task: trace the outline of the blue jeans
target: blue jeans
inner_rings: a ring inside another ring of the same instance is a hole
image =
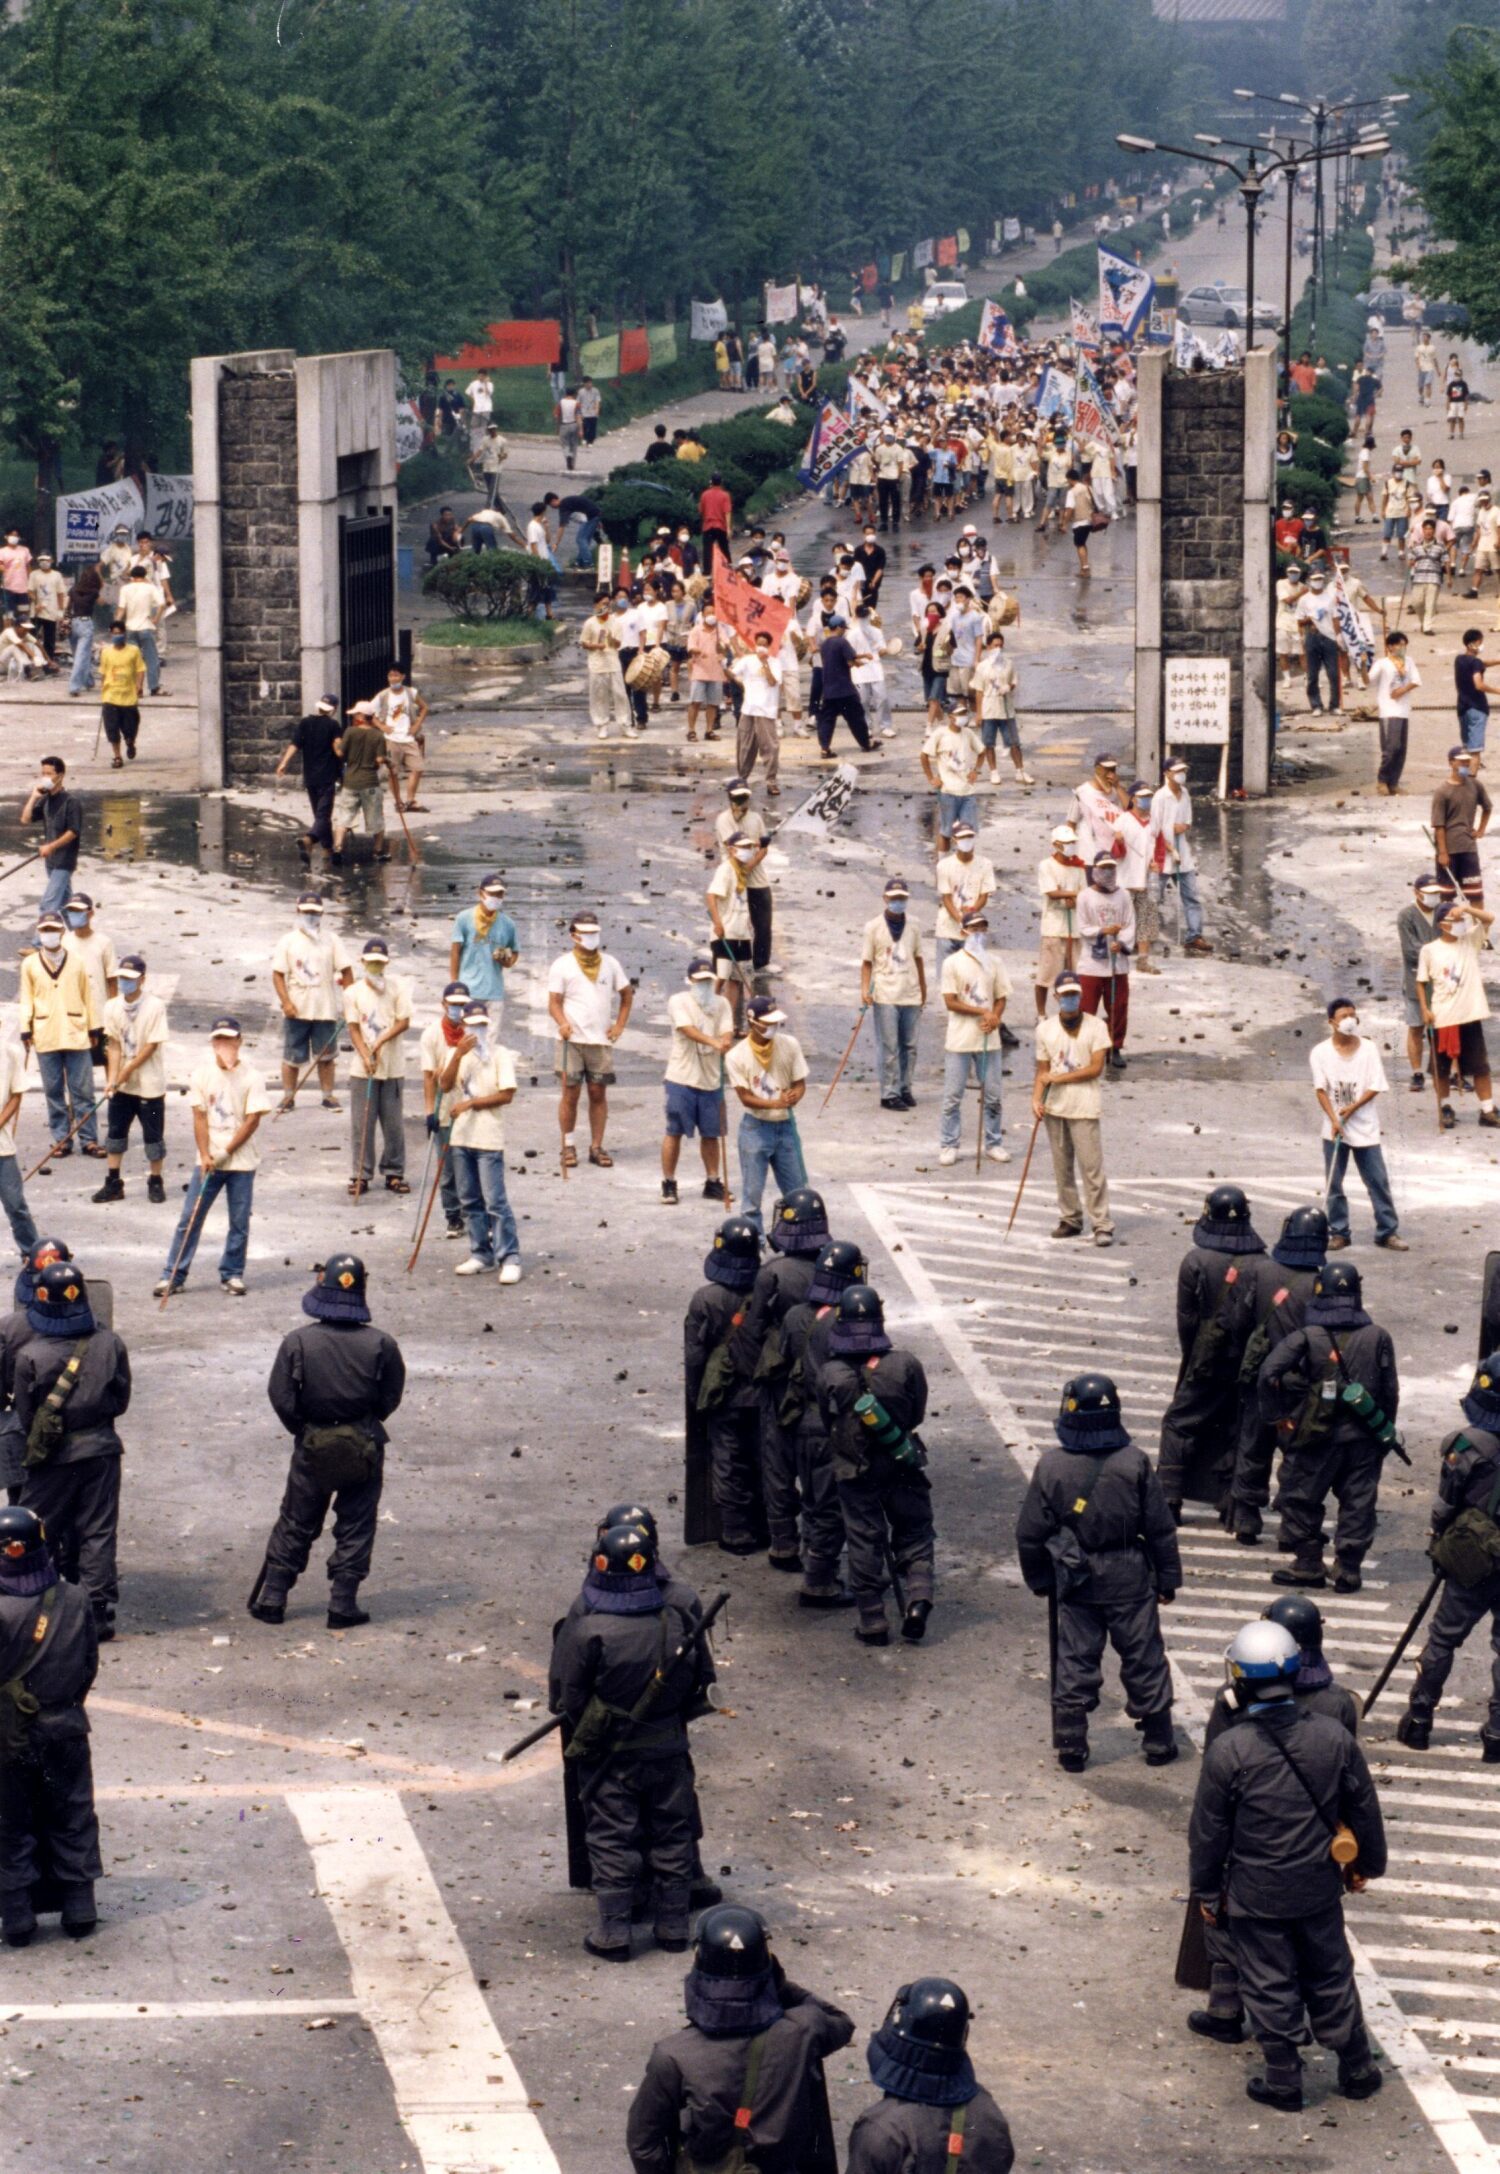
[[[769,1121],[748,1110],[741,1117],[738,1141],[741,1179],[739,1211],[762,1233],[761,1203],[768,1171],[774,1174],[782,1194],[808,1182],[795,1116],[782,1121]]]
[[[892,1004],[875,1002],[872,1007],[880,1061],[881,1098],[890,1099],[910,1093],[914,1070],[921,1006],[914,1004]]]
[[[1327,1206],[1330,1234],[1350,1236],[1349,1210],[1344,1190],[1344,1179],[1351,1154],[1369,1196],[1375,1219],[1375,1235],[1378,1242],[1398,1230],[1398,1218],[1391,1192],[1382,1149],[1379,1144],[1352,1147],[1345,1141],[1323,1140],[1324,1167],[1328,1177]]]
[[[37,1242],[38,1232],[27,1205],[18,1160],[14,1154],[0,1156],[0,1204],[8,1219],[13,1239],[23,1255],[28,1255]]]
[[[51,860],[42,864],[48,871],[39,907],[39,915],[48,912],[61,912],[71,895],[72,887],[72,871],[55,865]]]
[[[1164,916],[1167,900],[1175,883],[1180,906],[1183,940],[1190,942],[1202,934],[1204,921],[1197,870],[1182,870],[1175,873],[1153,874],[1148,880],[1148,887],[1157,899],[1159,912]]]
[[[161,666],[155,631],[150,628],[130,632],[126,638],[137,646],[145,663],[147,692],[153,695],[158,691],[161,675]]]
[[[506,1193],[504,1151],[450,1145],[449,1154],[472,1255],[493,1268],[520,1252],[517,1225]]]
[[[45,1096],[49,1131],[53,1143],[61,1142],[84,1110],[90,1110],[79,1129],[84,1144],[96,1144],[98,1137],[97,1113],[90,1107],[96,1102],[91,1051],[86,1049],[35,1053]]]
[[[220,1280],[243,1275],[246,1262],[255,1173],[212,1171],[205,1177],[196,1164],[163,1272],[179,1288],[185,1284],[209,1210],[222,1191],[227,1199],[228,1229],[219,1265]]]
[[[951,839],[955,824],[961,820],[977,826],[977,799],[973,793],[952,794],[940,791],[938,795],[938,826],[941,837]]]
[[[958,950],[962,948],[962,938],[952,939],[944,937],[936,937],[934,946],[936,973],[940,977],[942,968],[948,957]]]
[[[997,1040],[996,1047],[988,1052],[945,1052],[943,1097],[940,1120],[939,1143],[941,1149],[957,1148],[960,1143],[960,1112],[966,1086],[971,1073],[981,1083],[984,1099],[983,1137],[985,1149],[1002,1145],[1002,1053]]]
[[[1471,707],[1460,713],[1460,725],[1461,743],[1467,749],[1478,752],[1484,750],[1489,711]]]
[[[598,519],[594,517],[581,521],[578,531],[575,549],[575,565],[578,569],[587,570],[591,569],[600,526]]]
[[[94,628],[91,616],[74,616],[70,623],[73,652],[73,661],[69,687],[70,694],[83,694],[93,686]]]

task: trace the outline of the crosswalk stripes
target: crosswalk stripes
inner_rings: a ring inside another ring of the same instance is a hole
[[[1062,1380],[1092,1361],[1118,1380],[1131,1432],[1153,1445],[1178,1371],[1175,1324],[1152,1317],[1147,1294],[1121,1251],[1060,1246],[1049,1238],[1052,1199],[1023,1199],[1010,1238],[1004,1237],[1013,1191],[945,1179],[853,1185],[851,1195],[901,1274],[925,1326],[942,1344],[1026,1477],[1050,1434]],[[1390,1836],[1392,1876],[1367,1890],[1351,1915],[1365,1936],[1352,1944],[1369,2021],[1459,2174],[1500,2174],[1500,2058],[1457,2050],[1500,2035],[1500,2023],[1484,2013],[1500,1992],[1481,1978],[1500,1969],[1500,1944],[1487,1909],[1500,1899],[1500,1770],[1477,1769],[1476,1722],[1462,1699],[1444,1698],[1430,1753],[1413,1756],[1382,1734],[1367,1746]],[[1271,1594],[1269,1552],[1249,1552],[1224,1534],[1210,1510],[1189,1505],[1181,1532],[1185,1585],[1162,1621],[1183,1723],[1200,1743],[1208,1707],[1223,1680],[1223,1652],[1236,1626],[1261,1612]],[[1394,1591],[1372,1555],[1360,1596],[1325,1596],[1326,1648],[1340,1681],[1362,1696],[1395,1642],[1415,1594]],[[1131,1211],[1181,1220],[1203,1195],[1203,1179],[1115,1180],[1110,1188]],[[1254,1207],[1290,1209],[1309,1198],[1306,1178],[1280,1170],[1246,1178]],[[1473,1181],[1456,1171],[1431,1180],[1432,1205],[1451,1204],[1450,1183],[1471,1199]],[[1411,1907],[1423,1897],[1457,1906],[1447,1913]]]

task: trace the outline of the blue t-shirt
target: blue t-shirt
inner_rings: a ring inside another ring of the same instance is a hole
[[[455,916],[450,939],[461,948],[456,978],[464,982],[472,998],[486,1002],[503,1000],[505,993],[504,972],[492,953],[518,950],[518,934],[514,923],[504,911],[497,914],[482,938],[476,930],[476,908],[467,908]]]

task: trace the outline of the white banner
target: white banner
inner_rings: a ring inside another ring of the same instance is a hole
[[[146,527],[156,540],[180,541],[191,538],[193,531],[193,478],[189,476],[159,476],[153,473],[147,476]]]
[[[707,302],[691,301],[690,338],[694,341],[713,341],[728,327],[727,310],[722,298]]]
[[[933,264],[935,247],[934,241],[930,238],[918,242],[913,249],[913,265],[915,269],[921,270]]]
[[[791,322],[796,318],[798,302],[798,291],[795,283],[779,286],[767,283],[765,290],[765,320],[768,325]]]
[[[97,558],[116,528],[123,525],[132,539],[144,528],[159,539],[184,541],[193,534],[193,485],[191,476],[162,476],[148,474],[145,501],[135,481],[128,479],[61,497],[55,502],[56,558],[81,562]]]
[[[421,450],[424,433],[424,424],[419,410],[413,400],[397,400],[395,427],[395,459],[398,467],[416,456]]]
[[[1008,217],[1003,220],[1002,227],[1003,240],[1007,243],[1013,243],[1021,238],[1021,223],[1018,218]]]

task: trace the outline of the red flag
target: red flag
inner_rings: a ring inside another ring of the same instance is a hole
[[[867,292],[874,290],[878,281],[878,268],[874,263],[865,265],[861,268],[860,277],[861,287]]]
[[[620,335],[620,375],[644,372],[650,365],[649,340],[647,330],[643,327],[623,330]]]
[[[721,622],[733,628],[745,641],[751,642],[759,632],[771,635],[773,649],[778,648],[794,613],[791,605],[763,593],[744,577],[730,569],[721,554],[716,554],[714,561],[713,594],[715,610]]]

